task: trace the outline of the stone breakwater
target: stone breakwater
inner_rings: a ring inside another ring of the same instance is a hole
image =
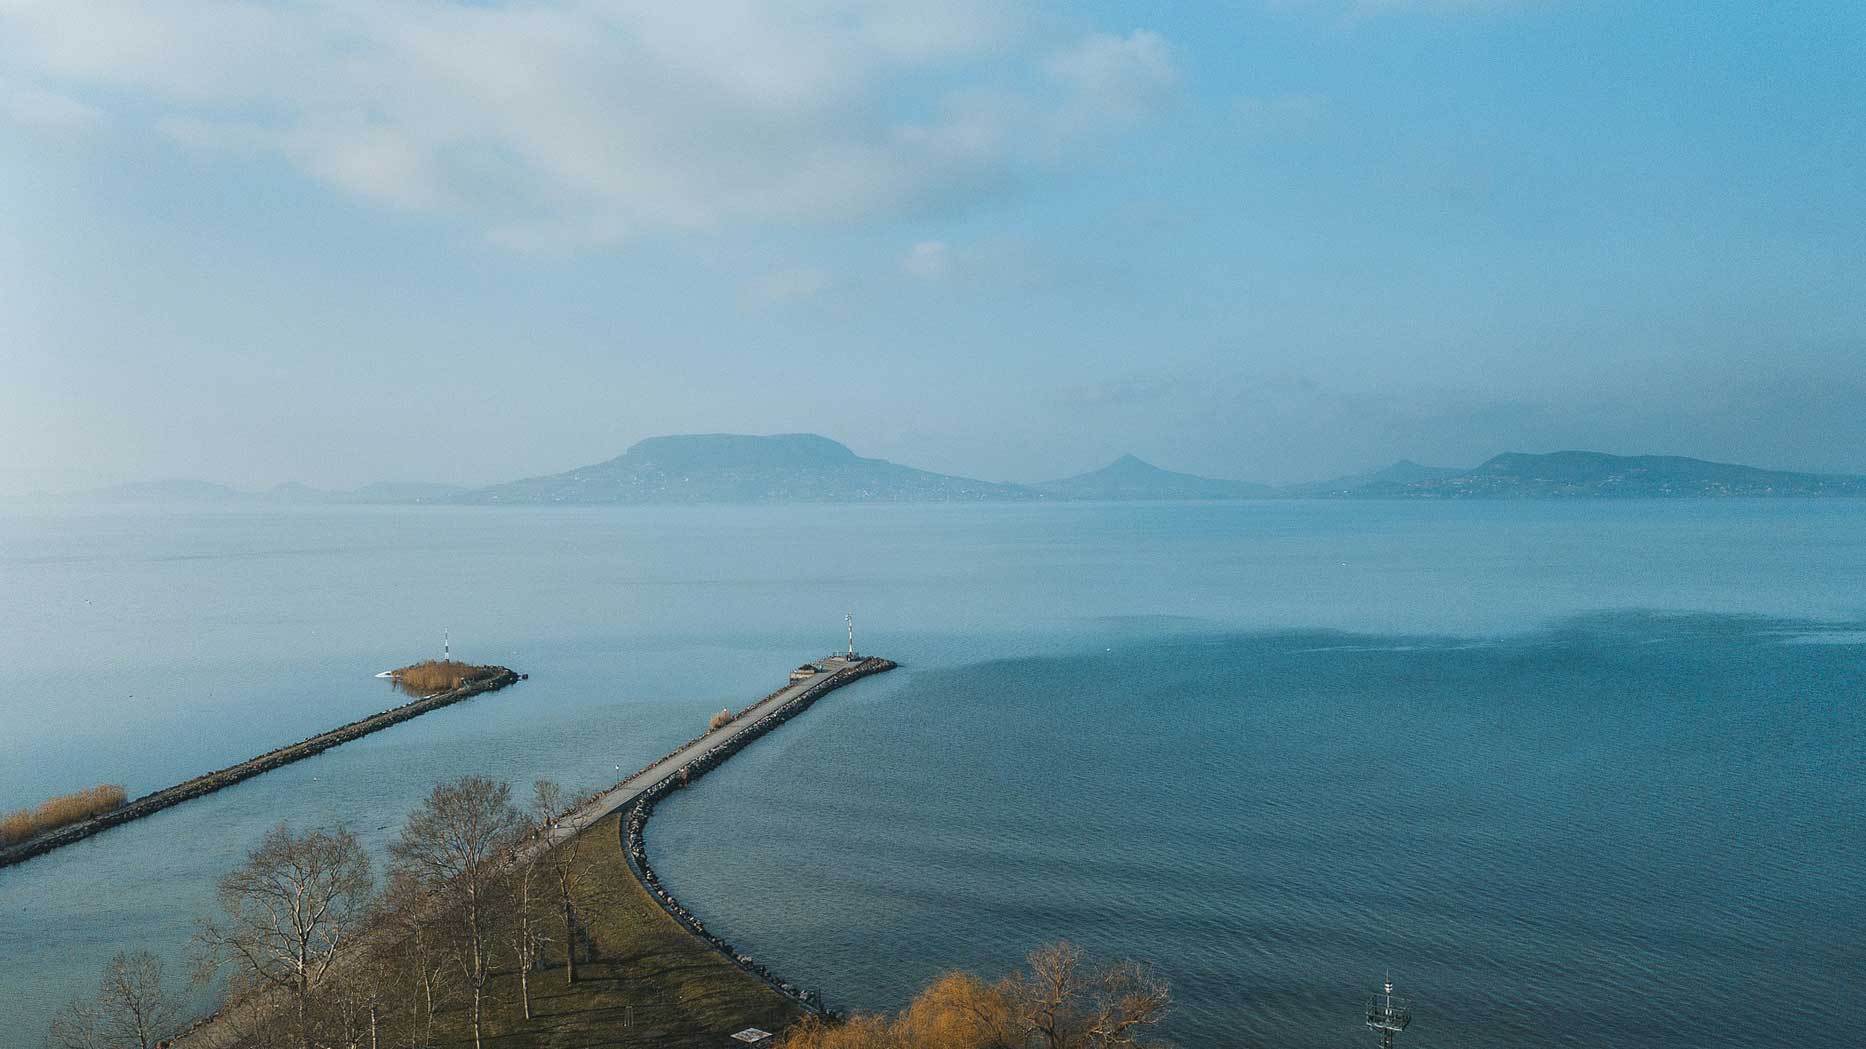
[[[0,867],[12,865],[181,803],[217,791],[276,768],[307,758],[330,748],[471,697],[506,687],[526,677],[505,667],[492,667],[493,674],[355,721],[233,765],[142,796],[110,812],[0,848]]]
[[[829,692],[861,678],[896,668],[896,664],[886,659],[870,658],[835,673],[643,790],[623,822],[623,848],[630,870],[662,908],[691,933],[720,952],[742,970],[752,974],[804,1008],[820,1014],[826,1012],[818,992],[804,990],[783,979],[707,927],[690,909],[661,885],[646,856],[644,831],[658,801],[674,790],[686,787],[764,734],[803,712]]]

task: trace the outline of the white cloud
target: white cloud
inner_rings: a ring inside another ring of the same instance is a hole
[[[223,0],[0,0],[0,68],[48,92],[76,89],[128,100],[124,117],[147,120],[191,147],[277,154],[320,182],[381,205],[462,215],[480,223],[494,240],[523,250],[552,251],[615,243],[641,233],[714,229],[738,223],[835,221],[922,209],[990,191],[1065,144],[1142,116],[1173,88],[1178,78],[1165,40],[1145,30],[1064,41],[1045,38],[1018,4],[991,0],[686,0],[680,3],[556,0],[506,4],[324,0],[263,4]]]
[[[104,122],[104,114],[98,108],[82,100],[42,89],[15,87],[0,81],[0,116],[16,124],[33,130],[54,132],[80,132],[92,129]]]
[[[772,271],[758,275],[747,281],[741,291],[740,300],[742,308],[752,309],[766,308],[813,297],[825,291],[832,283],[829,274],[821,269],[810,267],[800,267]]]
[[[901,261],[902,270],[909,275],[924,280],[934,281],[946,278],[952,271],[952,252],[949,245],[941,241],[922,241],[911,246]]]
[[[1158,106],[1178,84],[1178,73],[1165,39],[1152,31],[1137,30],[1125,37],[1097,33],[1051,55],[1042,63],[1049,76],[1066,87],[1084,117],[1129,120],[1141,117]]]
[[[925,240],[910,245],[898,261],[902,273],[916,281],[987,294],[1021,294],[1053,285],[1067,262],[1046,256],[1039,245],[1022,236],[998,234],[956,243],[943,240]],[[1096,274],[1079,268],[1071,276],[1075,281],[1092,282]]]

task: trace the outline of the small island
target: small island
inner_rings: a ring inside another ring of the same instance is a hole
[[[481,666],[450,659],[423,661],[387,672],[387,676],[399,690],[412,696],[425,697],[448,691],[472,683],[488,680],[498,675],[503,668],[495,666]]]

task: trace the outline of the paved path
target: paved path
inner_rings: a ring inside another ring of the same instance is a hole
[[[793,700],[810,688],[827,680],[833,673],[860,664],[838,657],[815,662],[820,672],[810,677],[797,681],[748,708],[725,726],[693,741],[652,765],[630,776],[572,813],[560,819],[543,842],[548,847],[569,839],[613,812],[630,806],[643,791],[716,746],[738,735],[767,714]]]

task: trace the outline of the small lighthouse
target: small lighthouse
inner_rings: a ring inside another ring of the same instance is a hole
[[[848,633],[848,647],[847,658],[852,662],[857,658],[853,638],[853,617],[852,612],[845,614]]]
[[[450,631],[444,631],[443,650],[443,662],[450,662],[451,658],[450,635]]]

